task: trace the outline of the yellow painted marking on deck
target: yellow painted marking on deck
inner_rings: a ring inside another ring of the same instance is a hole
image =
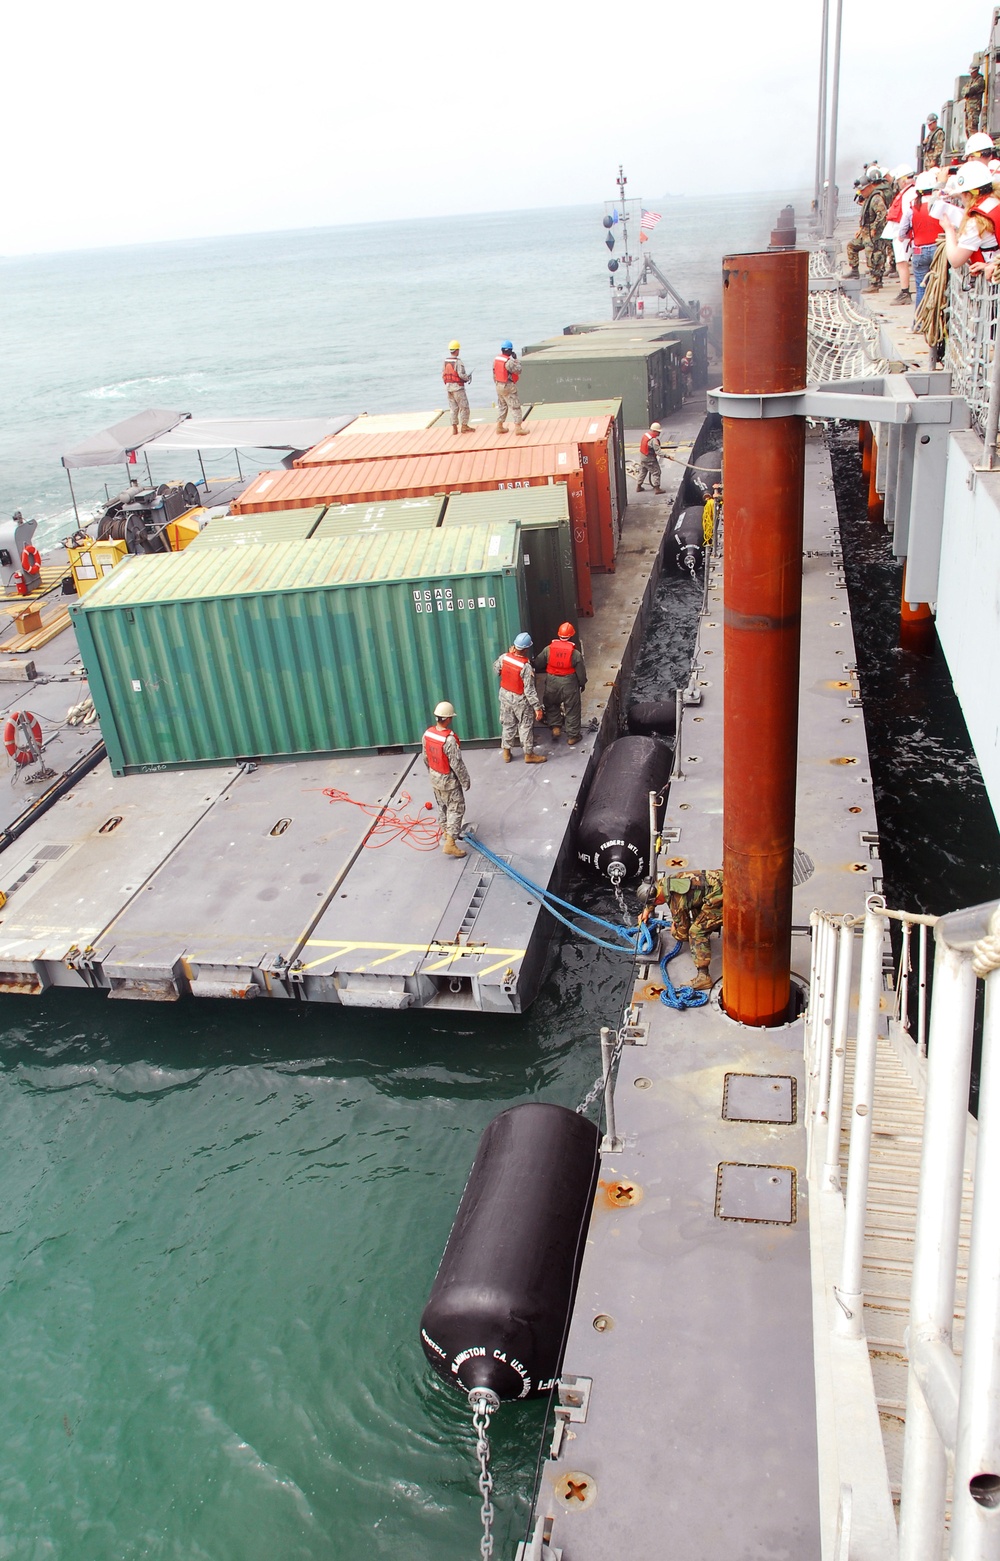
[[[374,967],[406,954],[418,954],[429,957],[440,955],[441,945],[432,947],[426,943],[392,943],[386,942],[309,940],[303,952],[319,947],[328,948],[328,952],[303,965],[304,970],[311,971],[333,959],[340,958],[353,950],[387,950],[379,959],[356,965],[357,970]],[[504,956],[487,969],[475,971],[478,977],[489,973],[510,960],[522,958],[527,950],[501,947],[456,945],[432,964],[424,967],[426,973],[446,967],[457,959],[472,956]]]

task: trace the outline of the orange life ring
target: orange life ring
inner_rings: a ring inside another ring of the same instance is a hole
[[[40,573],[42,562],[41,554],[33,544],[29,543],[22,549],[21,566],[26,574],[35,574]]]
[[[42,746],[42,731],[38,719],[28,710],[21,712],[16,710],[6,722],[3,734],[4,745],[8,754],[19,765],[29,764],[37,758]],[[17,741],[18,732],[24,729],[19,724],[22,720],[26,723],[37,746],[37,750],[29,746],[19,745]]]
[[[706,305],[701,308],[700,313],[701,320],[707,322],[711,320],[713,316],[713,311],[711,307]]]

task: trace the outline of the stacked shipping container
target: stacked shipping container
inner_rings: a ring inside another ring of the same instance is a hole
[[[520,438],[522,448],[554,444],[578,446],[583,471],[587,505],[589,560],[592,571],[613,572],[624,506],[624,489],[620,485],[616,446],[617,438],[616,418],[607,410],[587,416],[571,416],[525,423],[522,435],[500,434],[494,424],[484,424],[460,437],[460,451],[509,449],[512,437]],[[435,427],[426,430],[327,438],[295,460],[295,467],[300,467],[456,453],[456,438],[450,427]]]
[[[313,466],[261,473],[232,506],[236,513],[249,514],[316,505],[427,496],[465,492],[505,491],[560,482],[566,485],[572,529],[580,615],[593,616],[588,533],[588,517],[583,465],[577,445],[535,444],[531,439],[518,439],[510,447],[381,460],[352,464]]]

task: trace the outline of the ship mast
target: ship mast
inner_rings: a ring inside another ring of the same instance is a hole
[[[606,233],[605,244],[612,253],[617,242],[612,230],[620,224],[623,253],[620,260],[612,256],[608,263],[613,321],[635,317],[641,312],[636,303],[645,284],[653,285],[662,297],[669,297],[673,302],[681,319],[696,321],[699,317],[698,301],[684,300],[647,252],[642,254],[637,276],[633,282],[632,270],[635,260],[630,251],[629,238],[629,199],[626,193],[628,180],[620,164],[616,181],[617,195],[613,202],[606,202],[603,223]],[[642,219],[642,201],[634,198],[632,203],[637,209],[632,216],[633,224]],[[617,277],[620,267],[624,267],[624,282]]]

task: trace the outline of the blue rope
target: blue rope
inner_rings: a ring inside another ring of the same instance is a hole
[[[612,952],[629,954],[632,958],[652,955],[656,948],[656,933],[667,923],[652,919],[634,929],[620,926],[595,914],[574,906],[529,879],[486,847],[470,829],[465,829],[462,838],[472,844],[481,855],[539,901],[544,909],[571,931],[597,946]],[[584,919],[611,933],[621,941],[611,942],[594,935],[561,913],[557,906],[575,917]]]
[[[711,994],[707,991],[697,991],[688,985],[674,986],[668,973],[667,966],[681,950],[682,944],[678,939],[672,949],[660,959],[660,969],[666,987],[660,995],[660,1002],[676,1011],[703,1006],[708,1002]]]

